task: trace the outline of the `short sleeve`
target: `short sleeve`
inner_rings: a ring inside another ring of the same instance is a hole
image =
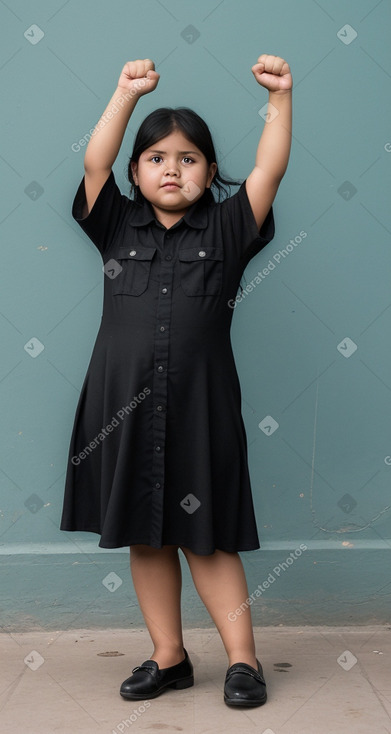
[[[84,175],[72,204],[72,216],[87,235],[103,256],[115,240],[125,216],[133,202],[119,190],[112,169],[98,195],[91,210],[87,216],[82,218],[83,211],[86,204],[85,179]]]
[[[275,227],[273,207],[271,206],[260,229],[257,226],[248,197],[244,180],[236,193],[222,202],[223,214],[228,231],[228,237],[234,238],[234,246],[237,247],[239,256],[243,261],[244,267],[269,242],[273,239],[275,232]]]

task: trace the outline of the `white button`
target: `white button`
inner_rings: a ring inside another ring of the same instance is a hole
[[[198,253],[200,257],[204,257],[206,254],[206,252],[204,251],[199,251],[199,253]]]
[[[136,253],[136,251],[134,250],[130,251],[129,254],[130,256],[134,256]]]

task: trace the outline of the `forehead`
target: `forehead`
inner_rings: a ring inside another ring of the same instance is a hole
[[[167,136],[158,140],[154,144],[147,148],[145,152],[155,151],[166,152],[177,152],[186,153],[190,152],[197,153],[201,156],[203,155],[199,148],[179,131],[174,131]]]

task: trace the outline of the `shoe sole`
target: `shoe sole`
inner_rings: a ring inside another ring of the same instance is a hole
[[[224,697],[224,701],[227,705],[238,706],[246,706],[253,707],[263,705],[267,700],[267,694],[262,700],[252,700],[236,698],[237,699],[231,699],[225,696]]]
[[[185,689],[194,685],[194,677],[192,676],[187,678],[181,679],[174,681],[163,686],[157,691],[150,693],[136,694],[130,694],[120,691],[120,695],[124,698],[131,700],[145,700],[158,697],[162,693],[168,688],[172,688],[177,690],[181,689]]]

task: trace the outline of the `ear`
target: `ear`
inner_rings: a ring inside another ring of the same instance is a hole
[[[217,169],[217,164],[215,163],[211,163],[209,169],[209,171],[208,176],[206,184],[206,188],[209,188],[211,185],[212,181]]]
[[[137,186],[138,186],[138,177],[137,172],[138,166],[137,162],[131,162],[131,168],[134,181]]]

